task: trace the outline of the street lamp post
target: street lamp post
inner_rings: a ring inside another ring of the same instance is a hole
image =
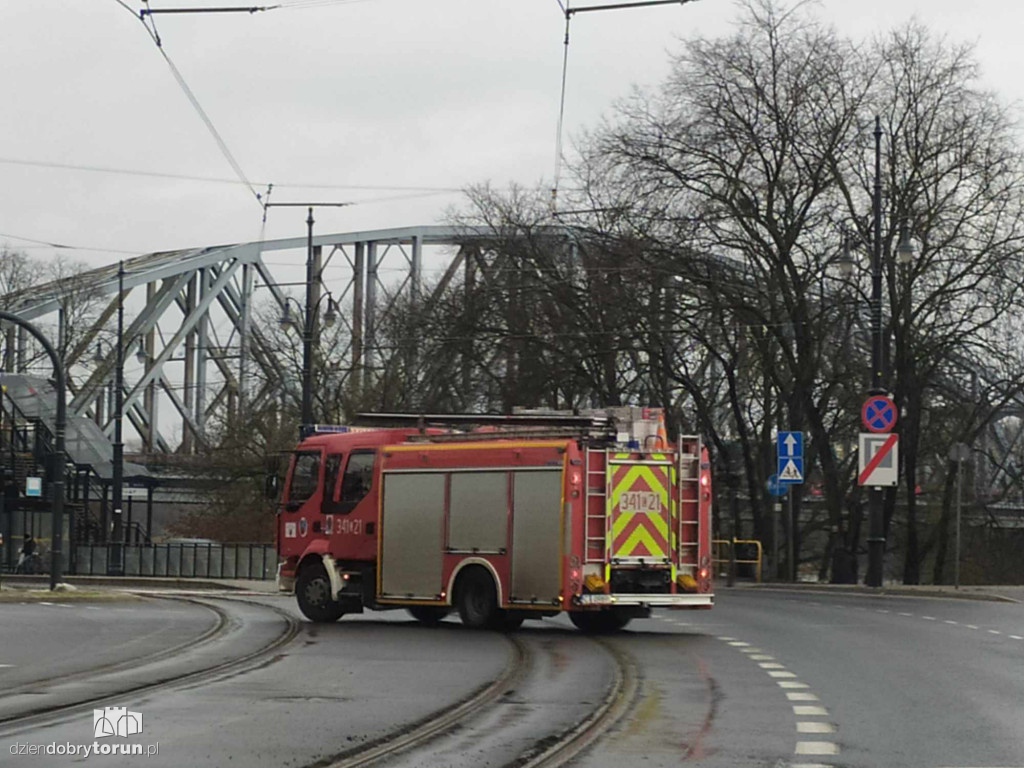
[[[307,249],[304,320],[303,327],[303,360],[302,383],[302,399],[300,431],[311,427],[313,423],[312,394],[312,355],[314,312],[312,305],[313,299],[314,263],[313,239],[313,209],[311,205],[308,209],[307,225],[308,229],[307,238]]]
[[[873,213],[871,317],[872,345],[872,366],[869,394],[883,394],[883,345],[881,315],[882,311],[881,230],[881,135],[880,116],[876,115],[874,132],[875,144],[875,175],[872,206]],[[883,563],[885,539],[883,515],[883,490],[879,487],[870,487],[868,493],[869,498],[868,565],[865,582],[868,586],[881,587],[883,578]]]
[[[118,276],[118,296],[114,399],[114,435],[112,465],[112,475],[113,543],[108,564],[108,575],[122,575],[122,562],[124,533],[123,528],[123,435],[122,431],[124,375],[124,308],[123,304],[124,288],[124,269],[123,261],[119,263]]]
[[[52,519],[50,589],[54,590],[61,580],[62,568],[64,493],[65,457],[66,399],[66,386],[64,368],[61,358],[50,343],[34,324],[6,311],[0,311],[0,319],[14,324],[23,328],[38,340],[50,358],[53,366],[57,401],[56,408],[55,430],[51,472],[52,504]]]
[[[312,389],[312,369],[313,345],[315,329],[315,310],[313,296],[314,289],[313,284],[314,279],[319,279],[319,274],[315,274],[314,262],[313,229],[314,222],[313,213],[313,206],[345,207],[353,204],[346,202],[321,202],[311,203],[289,202],[276,203],[266,202],[263,205],[265,211],[272,207],[308,207],[307,230],[306,293],[303,317],[303,357],[300,437],[304,436],[306,427],[313,424]],[[286,303],[281,325],[289,322]]]

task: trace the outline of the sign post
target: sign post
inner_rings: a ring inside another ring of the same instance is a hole
[[[875,342],[873,385],[876,391],[865,400],[861,410],[861,421],[870,434],[861,434],[859,442],[859,462],[858,485],[869,485],[869,527],[868,538],[869,562],[865,583],[869,586],[882,587],[885,535],[882,508],[882,485],[896,486],[897,482],[898,466],[897,447],[898,435],[889,434],[896,423],[898,410],[892,398],[878,392],[881,381],[881,338],[880,327],[875,326]],[[876,258],[880,246],[876,230]],[[876,280],[876,289],[880,287],[880,275]],[[880,296],[876,305],[880,308]]]
[[[799,431],[778,431],[777,436],[777,463],[778,467],[777,482],[784,486],[804,482],[803,447],[803,433]],[[788,492],[787,497],[787,575],[790,581],[795,581],[797,568],[795,553],[795,524],[793,506],[793,492]]]
[[[960,583],[961,526],[962,484],[962,478],[964,469],[963,463],[970,458],[970,448],[965,444],[959,442],[950,447],[949,454],[949,459],[957,464],[957,489],[956,512],[956,534],[954,579],[955,589],[959,589]]]

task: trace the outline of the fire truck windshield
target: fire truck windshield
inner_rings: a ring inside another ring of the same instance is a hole
[[[296,454],[294,461],[294,466],[286,496],[287,500],[292,503],[305,501],[312,496],[316,489],[319,477],[320,457],[319,452],[301,452]]]

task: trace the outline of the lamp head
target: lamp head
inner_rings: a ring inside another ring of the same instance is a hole
[[[917,250],[913,242],[909,236],[907,225],[905,223],[901,225],[899,242],[896,251],[896,258],[899,263],[905,265],[910,264],[916,258]]]
[[[845,277],[850,277],[854,272],[857,265],[857,261],[851,252],[849,235],[843,237],[843,245],[841,253],[836,258],[836,263],[841,273]]]
[[[338,317],[338,308],[336,303],[330,296],[328,299],[328,303],[324,318],[324,322],[326,327],[330,328],[334,326]]]
[[[289,304],[285,303],[282,314],[279,321],[280,327],[283,331],[287,331],[290,326],[294,325],[294,319],[291,313]]]

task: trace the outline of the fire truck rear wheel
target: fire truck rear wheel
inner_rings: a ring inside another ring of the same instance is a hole
[[[410,606],[407,610],[416,620],[425,625],[430,626],[436,625],[444,619],[450,612],[449,607],[441,607],[433,606],[420,605],[416,606]]]
[[[486,628],[494,626],[499,614],[495,584],[489,573],[481,567],[472,567],[460,574],[456,594],[456,601],[461,621],[465,625],[472,628]]]
[[[330,581],[327,572],[321,563],[317,562],[309,564],[302,568],[298,575],[295,588],[298,604],[301,611],[311,621],[319,623],[327,623],[337,621],[344,613],[340,604],[332,599]]]

